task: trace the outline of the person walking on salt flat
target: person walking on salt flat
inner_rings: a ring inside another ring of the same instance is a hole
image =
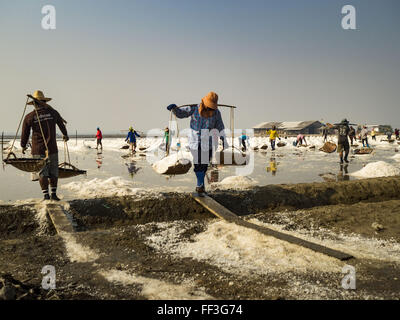
[[[368,131],[366,126],[363,126],[363,129],[361,131],[361,135],[360,133],[361,136],[363,147],[371,148],[370,147],[368,143]]]
[[[47,158],[46,164],[41,170],[39,174],[39,181],[43,194],[45,200],[50,200],[60,201],[56,194],[57,188],[59,171],[58,154],[58,150],[56,138],[56,124],[62,132],[64,142],[69,140],[68,134],[63,119],[58,112],[46,103],[52,99],[45,97],[42,91],[35,91],[32,97],[34,100],[28,103],[34,106],[36,110],[26,115],[24,119],[21,137],[21,141],[22,153],[25,154],[31,130],[32,130],[32,154],[34,158],[41,159]],[[51,187],[51,198],[49,194],[49,182]]]
[[[347,119],[343,119],[339,124],[334,125],[330,125],[331,128],[339,130],[338,131],[338,145],[337,152],[339,153],[340,159],[340,163],[343,164],[343,162],[349,163],[348,158],[350,147],[348,137],[350,131],[349,122]],[[343,151],[344,153],[344,158],[343,155]]]
[[[326,125],[322,130],[322,135],[324,139],[324,140],[322,141],[327,142],[328,136],[328,129]]]
[[[275,125],[273,125],[271,130],[267,131],[267,135],[268,133],[270,137],[271,148],[273,152],[275,149],[275,145],[276,139],[277,137],[280,141],[282,139],[280,138]]]
[[[179,118],[191,118],[190,124],[189,147],[193,157],[194,169],[197,178],[196,191],[200,196],[204,196],[205,190],[204,180],[208,166],[214,152],[219,145],[212,138],[211,130],[216,129],[220,134],[224,149],[228,147],[224,132],[225,127],[222,118],[221,113],[218,109],[218,95],[214,92],[210,92],[202,99],[200,104],[194,106],[190,106],[182,108],[178,108],[176,104],[170,104],[167,108],[167,110],[171,111]]]
[[[102,141],[102,133],[99,127],[97,127],[96,137],[97,145],[96,149],[98,150],[99,146],[101,147],[101,150],[103,150]]]
[[[376,133],[375,128],[372,128],[371,134],[372,140],[376,141]]]
[[[354,127],[352,125],[350,128],[349,137],[351,141],[351,145],[353,145],[356,140],[356,131]]]
[[[125,140],[127,142],[130,144],[132,153],[137,152],[135,151],[136,147],[136,137],[140,137],[140,135],[131,127],[130,126],[128,134]]]
[[[166,145],[166,156],[170,155],[169,154],[170,142],[170,132],[168,127],[166,127],[164,131],[165,131],[164,136],[165,141]]]

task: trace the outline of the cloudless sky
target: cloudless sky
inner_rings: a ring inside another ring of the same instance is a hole
[[[238,105],[235,116],[236,127],[248,128],[264,121],[326,120],[334,123],[346,117],[353,122],[359,123],[400,125],[400,1],[396,0],[247,0],[112,0],[0,0],[0,81],[1,103],[0,131],[14,132],[22,113],[27,94],[39,89],[54,100],[50,102],[68,122],[68,127],[72,132],[91,133],[100,125],[104,132],[118,132],[132,125],[138,130],[166,127],[169,115],[165,108],[169,104],[198,103],[209,90],[219,93],[220,103]],[[357,16],[357,30],[343,30],[341,26],[341,8],[347,4],[355,5]],[[48,4],[55,5],[57,29],[49,31],[41,29],[42,7]],[[224,118],[228,127],[228,113],[224,110]],[[181,127],[188,127],[188,121],[181,121]]]

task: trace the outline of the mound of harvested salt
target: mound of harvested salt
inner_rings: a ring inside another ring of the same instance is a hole
[[[184,153],[179,153],[177,154],[173,154],[158,161],[154,163],[152,167],[157,173],[162,174],[184,174],[190,169],[191,165],[191,161],[188,155]]]
[[[400,175],[400,170],[399,168],[392,165],[383,161],[380,161],[376,162],[370,163],[360,170],[353,173],[351,175],[358,177],[367,178],[382,177],[395,176]]]
[[[216,185],[220,188],[223,189],[244,189],[253,187],[257,185],[257,181],[246,176],[231,176],[224,179]]]
[[[91,198],[113,196],[123,196],[136,195],[144,192],[144,190],[139,188],[133,188],[132,183],[123,179],[120,177],[113,177],[106,179],[102,179],[96,178],[91,180],[75,181],[62,186],[62,188],[69,190],[75,193],[77,196],[85,198]]]
[[[393,156],[392,159],[393,159],[400,162],[400,154],[397,154]]]

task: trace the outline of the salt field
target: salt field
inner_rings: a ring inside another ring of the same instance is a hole
[[[400,175],[400,163],[399,144],[378,140],[369,142],[374,152],[368,155],[355,155],[350,152],[350,164],[341,170],[337,153],[328,154],[318,150],[324,144],[321,136],[307,136],[308,147],[293,147],[294,138],[281,139],[287,146],[279,147],[273,153],[268,138],[256,137],[250,139],[250,149],[269,145],[267,150],[248,151],[252,154],[250,162],[254,161],[254,167],[249,165],[249,172],[237,172],[238,166],[215,166],[208,169],[206,181],[208,189],[240,189],[271,184],[336,181]],[[123,158],[129,151],[120,148],[125,145],[124,139],[106,138],[103,142],[103,152],[98,155],[95,140],[86,139],[70,140],[69,149],[72,165],[87,171],[87,175],[59,180],[59,194],[65,200],[92,197],[133,195],[151,192],[160,192],[177,191],[182,192],[193,191],[195,178],[192,167],[185,175],[161,175],[153,168],[153,164],[164,157],[162,138],[139,138],[138,143],[138,151],[133,157]],[[6,166],[1,171],[0,200],[4,202],[41,198],[41,191],[37,182],[32,182],[30,174],[18,170],[10,166]],[[176,153],[176,140],[172,141],[172,153],[169,158],[173,163],[175,159],[182,158],[192,161],[191,153],[187,151],[187,139],[181,138],[181,152]],[[59,152],[59,163],[64,162],[64,142],[58,142]],[[239,148],[238,140],[235,140],[235,151]],[[336,142],[336,136],[329,139]],[[20,150],[17,145],[17,155]]]

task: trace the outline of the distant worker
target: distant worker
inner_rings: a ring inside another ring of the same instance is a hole
[[[102,150],[103,150],[102,141],[102,133],[99,127],[97,127],[97,131],[96,135],[97,145],[96,149],[100,148],[99,147],[100,145],[101,149]]]
[[[21,137],[21,141],[22,153],[25,154],[31,130],[32,128],[32,145],[31,152],[33,157],[37,159],[47,159],[46,163],[39,173],[39,181],[42,191],[45,200],[53,200],[57,201],[61,200],[57,196],[57,188],[59,171],[58,168],[58,150],[56,138],[56,124],[62,132],[64,142],[69,140],[67,130],[65,126],[64,121],[58,112],[46,103],[52,99],[45,97],[42,91],[35,91],[32,101],[27,104],[34,105],[36,110],[26,115],[24,119]],[[51,188],[51,197],[49,194],[49,181]]]
[[[375,128],[372,128],[371,134],[372,140],[376,141],[376,133]]]
[[[368,130],[366,126],[363,126],[363,128],[360,133],[363,146],[363,147],[370,148],[369,144],[368,143]]]
[[[297,138],[295,145],[298,146],[299,146],[303,145],[303,141],[306,146],[307,144],[304,134],[303,136],[303,134],[299,134],[298,133]]]
[[[271,148],[273,152],[275,149],[276,139],[277,137],[280,141],[282,139],[280,138],[275,125],[273,125],[271,130],[267,131],[267,135],[268,133],[270,137]]]
[[[390,130],[389,129],[386,133],[388,141],[389,140],[391,140],[392,135],[392,131]]]
[[[328,133],[329,131],[327,126],[325,126],[322,131],[322,135],[324,138],[324,142],[326,142],[328,137]]]
[[[350,147],[348,137],[350,130],[349,126],[349,122],[347,119],[343,119],[340,124],[334,125],[330,125],[331,128],[338,130],[338,148],[337,148],[340,158],[340,163],[343,164],[343,161],[347,163],[349,163],[348,158]],[[343,156],[343,152],[345,153],[344,158]]]
[[[356,140],[356,131],[354,127],[352,125],[350,128],[349,136],[351,143],[351,145],[354,145],[354,143]]]
[[[242,149],[245,153],[247,149],[246,140],[248,143],[248,138],[245,134],[244,132],[239,138],[239,143],[242,145]]]
[[[136,152],[136,137],[140,137],[140,135],[131,127],[129,127],[129,131],[127,136],[125,140],[125,141],[129,143],[131,148],[132,153]]]
[[[395,135],[397,140],[399,140],[400,138],[400,133],[399,129],[396,128],[395,131]]]
[[[166,150],[165,148],[166,154],[167,157],[169,155],[170,141],[170,132],[168,127],[166,127],[164,131],[164,137],[166,145]]]

